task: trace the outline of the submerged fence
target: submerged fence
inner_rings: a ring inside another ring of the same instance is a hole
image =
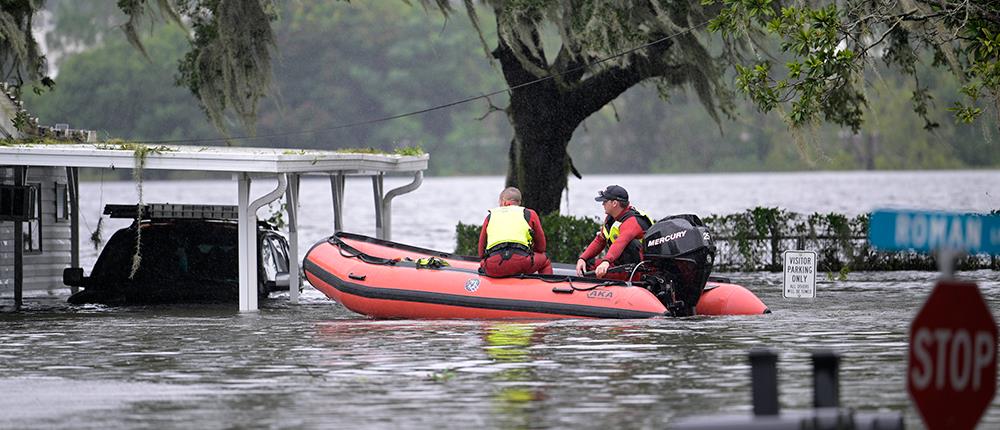
[[[717,271],[782,271],[782,253],[787,250],[808,250],[817,252],[817,269],[825,273],[844,275],[851,271],[938,270],[934,257],[913,252],[882,252],[872,249],[868,241],[869,214],[864,214],[852,218],[836,213],[804,215],[775,208],[758,207],[739,213],[721,216],[710,216],[702,219],[712,231],[717,249],[715,267]],[[548,241],[548,254],[554,261],[572,263],[593,238],[600,225],[595,218],[580,218],[548,214],[541,219]],[[475,255],[480,225],[457,225],[458,246],[456,252],[465,255]],[[961,258],[955,267],[960,270],[992,269],[1000,271],[1000,258],[986,255],[973,255]]]
[[[758,207],[741,213],[722,216],[711,216],[704,219],[715,235],[715,243],[717,248],[716,269],[723,271],[782,271],[782,253],[787,250],[809,250],[817,252],[817,268],[821,271],[831,273],[844,273],[854,271],[937,270],[935,257],[913,252],[883,252],[874,250],[868,241],[869,213],[850,218],[837,213],[803,215],[774,208],[762,208]],[[960,270],[991,269],[1000,271],[1000,259],[986,255],[971,255],[960,259],[956,267]]]

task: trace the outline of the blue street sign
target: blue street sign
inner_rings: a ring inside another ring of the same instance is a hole
[[[912,250],[926,252],[942,249],[948,249],[967,252],[971,254],[1000,254],[1000,215],[965,214],[927,211],[897,210],[877,210],[871,214],[869,229],[869,241],[875,247],[882,250]]]

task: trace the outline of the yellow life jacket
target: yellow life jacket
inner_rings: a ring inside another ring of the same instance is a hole
[[[520,244],[531,249],[532,241],[531,230],[528,223],[529,214],[524,207],[512,205],[498,207],[490,210],[490,218],[487,227],[487,243],[486,250],[490,250],[496,246],[506,243]]]
[[[630,207],[621,218],[621,220],[608,216],[605,222],[602,226],[602,233],[605,238],[607,250],[609,249],[620,234],[620,226],[630,218],[635,217],[644,233],[654,222],[651,216],[644,212]],[[636,263],[642,259],[640,253],[642,236],[632,240],[626,247],[621,254],[619,258],[615,263],[616,265]]]

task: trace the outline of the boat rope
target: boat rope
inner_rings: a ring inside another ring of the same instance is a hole
[[[578,287],[573,284],[573,278],[568,276],[564,277],[554,278],[530,274],[521,274],[517,276],[520,279],[537,279],[547,283],[567,283],[572,288],[577,291],[589,291],[602,286],[626,286],[626,283],[622,281],[610,280],[585,287]]]
[[[328,242],[338,247],[341,256],[349,258],[357,258],[365,263],[379,265],[394,265],[400,261],[399,259],[389,259],[373,256],[365,253],[349,245],[337,237],[332,235],[328,240]]]

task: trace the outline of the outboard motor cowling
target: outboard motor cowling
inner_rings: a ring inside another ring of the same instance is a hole
[[[656,283],[662,283],[654,294],[658,295],[674,316],[683,316],[692,315],[713,268],[716,251],[710,232],[698,216],[691,214],[668,216],[653,225],[646,231],[643,241],[644,264],[651,265],[654,273],[647,275],[647,284],[656,288]]]

